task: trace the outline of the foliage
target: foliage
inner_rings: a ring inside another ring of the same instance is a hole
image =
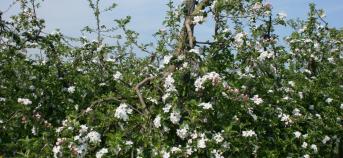
[[[161,157],[307,157],[338,157],[342,149],[343,89],[343,31],[328,26],[323,17],[324,12],[316,9],[311,3],[308,19],[303,21],[287,20],[284,13],[273,14],[271,4],[258,0],[243,1],[239,0],[204,0],[200,1],[188,0],[177,6],[170,0],[167,5],[169,9],[163,22],[165,28],[155,32],[157,43],[141,44],[138,39],[139,34],[127,27],[131,17],[115,20],[115,27],[109,27],[101,24],[100,15],[115,8],[116,3],[102,10],[99,6],[99,0],[87,0],[96,18],[96,28],[88,26],[83,29],[83,33],[96,34],[97,39],[92,41],[84,37],[72,38],[64,35],[58,31],[50,33],[44,32],[45,22],[35,14],[41,2],[33,0],[15,1],[20,4],[21,10],[19,14],[12,17],[10,22],[0,18],[0,109],[0,155],[7,157]],[[193,33],[196,27],[212,17],[215,23],[213,41],[198,41]],[[283,40],[275,33],[276,27],[289,27],[295,30]],[[138,51],[149,54],[140,58],[134,54]],[[115,44],[106,43],[106,38],[113,40]],[[31,52],[39,52],[39,56],[30,56]]]

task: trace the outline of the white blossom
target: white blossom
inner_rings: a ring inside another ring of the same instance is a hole
[[[170,110],[172,106],[171,104],[166,104],[164,108],[163,106],[162,110],[165,112],[163,113],[168,113]]]
[[[314,144],[313,143],[310,147],[314,152],[315,153],[319,152],[318,151],[318,149],[316,145]]]
[[[288,83],[291,87],[295,87],[295,82],[293,81],[289,81]]]
[[[200,50],[198,49],[193,49],[189,50],[189,52],[194,53],[198,55],[200,55]]]
[[[244,38],[246,35],[246,33],[242,32],[238,33],[237,33],[234,38],[236,45],[240,47],[241,46],[242,46],[244,42]]]
[[[189,157],[190,154],[191,156],[193,152],[194,152],[192,148],[190,147],[186,149],[186,153]]]
[[[301,134],[301,132],[297,131],[295,131],[294,134],[296,138],[300,138]]]
[[[325,144],[329,141],[330,141],[331,138],[330,137],[326,135],[322,141],[323,144]]]
[[[307,154],[303,155],[303,158],[309,158],[311,157]]]
[[[308,136],[308,134],[304,134],[303,137],[305,140]]]
[[[169,152],[165,152],[164,150],[162,157],[163,158],[170,158],[170,153]]]
[[[277,14],[277,17],[282,20],[284,20],[287,16],[287,14],[283,12],[281,12]]]
[[[292,112],[294,116],[302,116],[302,114],[301,114],[299,109],[297,108],[295,108]]]
[[[0,97],[0,102],[5,102],[6,100],[6,98]]]
[[[261,9],[262,7],[261,3],[256,3],[252,6],[252,10],[257,11]]]
[[[70,93],[74,93],[75,91],[75,86],[71,86],[67,88],[67,92]]]
[[[193,24],[201,23],[205,21],[205,20],[204,16],[194,16],[193,20]]]
[[[166,78],[164,83],[164,87],[167,93],[168,92],[175,92],[177,91],[174,85],[175,80],[174,80],[172,76],[174,74],[169,74]]]
[[[174,112],[170,113],[170,121],[174,124],[178,124],[181,118],[181,116],[179,112]]]
[[[214,139],[216,143],[220,143],[224,141],[224,139],[221,134],[222,133],[216,133],[213,138]]]
[[[206,143],[207,139],[203,133],[200,139],[198,139],[197,143],[197,147],[202,149],[206,148]]]
[[[224,156],[222,156],[222,152],[218,151],[220,150],[215,150],[215,149],[210,152],[213,154],[214,154],[214,158],[224,158]]]
[[[76,147],[75,150],[78,154],[78,157],[85,157],[85,156],[87,153],[88,148],[88,144],[84,143],[86,144],[82,144]]]
[[[334,58],[332,57],[331,57],[327,59],[329,62],[329,63],[334,64],[335,64]]]
[[[179,148],[177,147],[172,147],[170,151],[172,152],[170,153],[175,153],[183,151]]]
[[[334,100],[331,98],[327,98],[325,101],[325,102],[330,103]]]
[[[80,128],[79,133],[82,134],[87,132],[88,131],[88,127],[85,125],[80,125]]]
[[[188,125],[184,126],[183,128],[179,129],[177,129],[176,133],[181,139],[185,139],[188,135],[188,129],[189,129]]]
[[[125,103],[121,103],[119,107],[116,109],[115,113],[115,117],[119,119],[122,119],[123,121],[127,121],[129,118],[128,114],[132,114],[132,109],[130,109],[128,105]]]
[[[257,58],[261,61],[265,61],[263,60],[271,58],[274,56],[273,52],[263,51],[259,54],[261,55]]]
[[[294,123],[293,122],[290,117],[289,115],[282,113],[278,115],[278,116],[282,122],[283,122],[287,125],[292,124],[290,123]]]
[[[116,72],[113,76],[114,80],[116,80],[117,81],[122,79],[122,73],[118,71],[116,71]]]
[[[302,99],[304,98],[303,92],[298,92],[298,94],[301,100]]]
[[[304,143],[300,146],[303,148],[307,148],[308,144],[306,142],[302,142]]]
[[[33,135],[37,135],[37,131],[35,126],[33,126],[31,130],[31,132]]]
[[[161,65],[162,69],[163,68],[165,64],[166,65],[169,64],[169,63],[173,56],[171,55],[167,55],[163,57],[162,67]]]
[[[88,141],[92,143],[97,143],[101,142],[101,136],[98,132],[94,131],[92,131],[88,133],[86,137],[90,140]]]
[[[256,134],[253,130],[250,130],[246,131],[242,131],[242,136],[245,137],[249,137],[256,136]]]
[[[214,109],[213,108],[211,103],[201,103],[197,106],[201,107],[206,110],[210,109]]]
[[[133,142],[129,140],[125,142],[125,146],[126,145],[130,146],[133,145]]]
[[[61,131],[65,128],[63,126],[61,127],[56,128],[56,133],[58,133],[63,132]]]
[[[108,149],[107,148],[103,148],[99,150],[96,154],[96,158],[102,158],[103,156],[104,155],[108,153]]]
[[[28,105],[32,104],[32,101],[30,99],[24,98],[18,98],[17,102],[24,105]]]
[[[157,99],[155,99],[150,97],[146,98],[153,103],[155,104],[159,104],[158,103]]]
[[[166,93],[162,96],[162,100],[165,104],[166,100],[172,95],[170,93]]]
[[[161,126],[161,119],[160,115],[157,115],[153,122],[154,124],[155,129],[156,128],[160,128]]]
[[[58,158],[61,151],[61,146],[57,145],[55,146],[54,146],[52,150],[54,155],[54,158]]]

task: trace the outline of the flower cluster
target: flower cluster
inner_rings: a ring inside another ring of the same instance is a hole
[[[129,106],[129,105],[125,103],[121,103],[119,107],[116,109],[115,113],[115,117],[124,121],[127,121],[129,118],[129,114],[132,114],[132,110]]]
[[[201,77],[197,79],[196,80],[194,84],[196,88],[195,91],[197,91],[201,90],[205,88],[204,85],[204,84],[206,81],[210,81],[212,84],[214,86],[221,82],[222,79],[221,78],[219,74],[215,72],[212,72],[208,73]]]
[[[32,101],[30,99],[24,98],[18,98],[17,102],[24,105],[28,105],[32,104]]]

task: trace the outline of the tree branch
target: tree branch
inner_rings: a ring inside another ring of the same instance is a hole
[[[143,80],[137,84],[134,88],[134,89],[136,92],[143,109],[144,109],[146,113],[148,112],[146,108],[146,106],[143,96],[140,91],[140,89],[143,85],[152,80],[156,78],[156,76],[152,76],[148,77]]]

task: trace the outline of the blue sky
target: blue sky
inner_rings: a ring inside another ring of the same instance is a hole
[[[102,21],[106,24],[113,24],[113,19],[124,17],[128,15],[132,16],[132,22],[130,25],[131,29],[135,30],[140,33],[140,41],[148,43],[149,42],[154,41],[152,34],[162,27],[162,22],[167,9],[166,3],[169,2],[166,0],[103,0],[103,5],[105,6],[114,2],[118,4],[118,6],[114,11],[102,15]],[[94,18],[88,6],[87,0],[45,0],[42,5],[42,6],[38,11],[39,16],[46,19],[47,27],[48,32],[57,28],[67,35],[72,36],[80,36],[81,34],[80,30],[85,26],[90,25],[94,25]],[[312,2],[316,3],[317,7],[326,10],[326,19],[332,27],[343,28],[343,0],[269,0],[272,4],[275,12],[286,12],[289,18],[294,18],[298,17],[302,18],[306,17],[308,10],[308,4]],[[206,25],[198,27],[199,38],[204,40],[207,39],[210,33],[211,25]],[[2,11],[6,10],[13,0],[0,0],[0,10]],[[8,17],[16,12],[18,7],[14,6],[3,16]],[[175,0],[176,3],[180,3],[182,0]],[[281,27],[279,31],[283,31]]]

